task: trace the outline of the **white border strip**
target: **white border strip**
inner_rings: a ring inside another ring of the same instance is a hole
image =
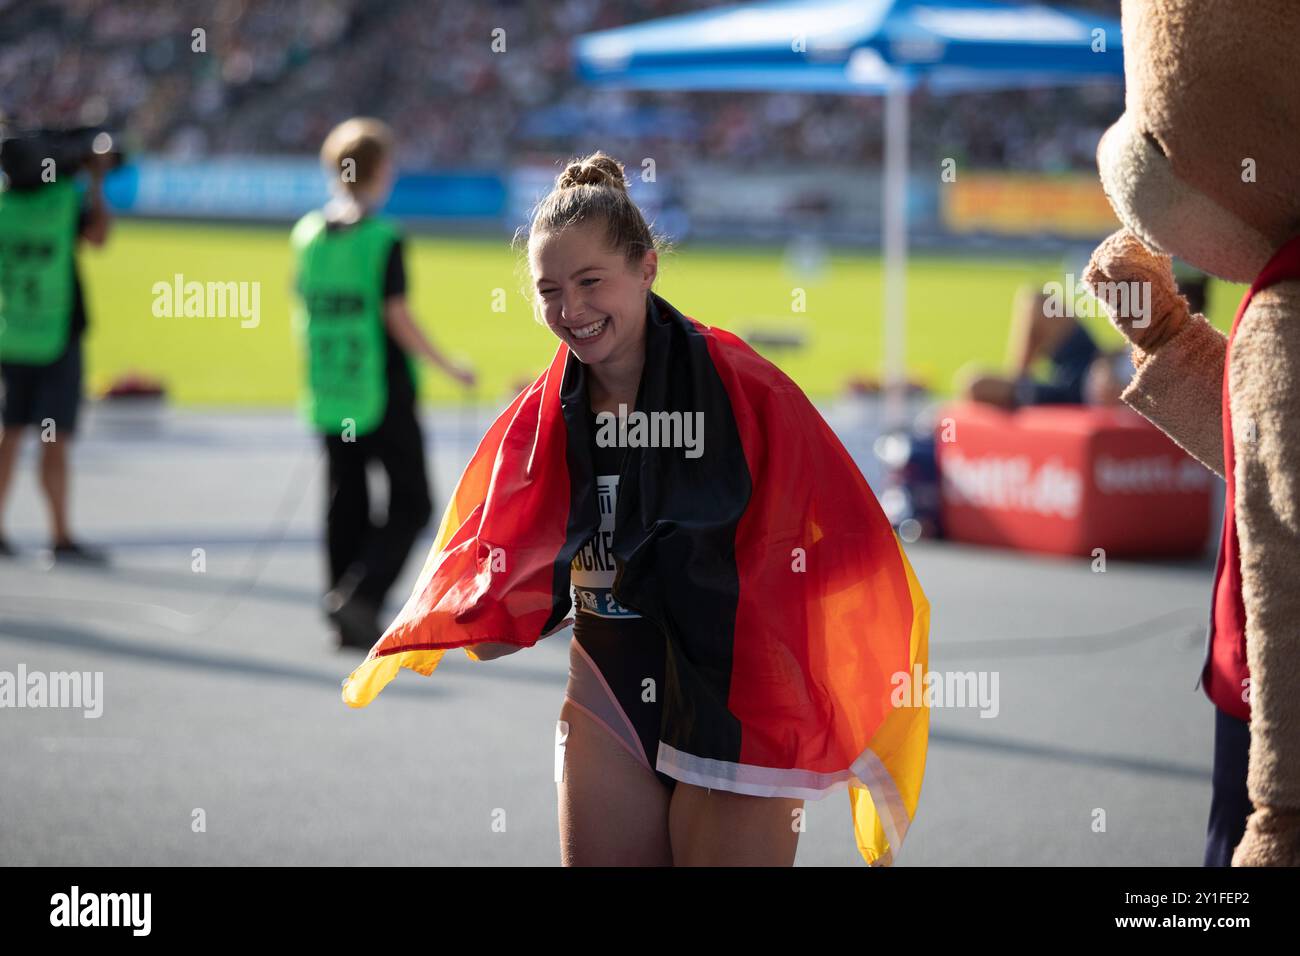
[[[821,773],[793,768],[772,768],[699,757],[676,749],[660,740],[655,768],[684,783],[748,795],[819,800],[848,786],[855,781],[868,790],[881,822],[893,856],[901,846],[911,821],[904,803],[888,771],[877,755],[868,747],[849,768],[831,773]]]

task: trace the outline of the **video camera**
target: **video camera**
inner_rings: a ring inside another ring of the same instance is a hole
[[[112,135],[101,127],[81,127],[70,129],[40,129],[8,133],[0,145],[0,164],[12,189],[36,189],[49,181],[42,175],[47,167],[47,160],[53,160],[55,173],[60,177],[71,177],[95,156],[106,156],[106,169],[115,169],[126,159]]]

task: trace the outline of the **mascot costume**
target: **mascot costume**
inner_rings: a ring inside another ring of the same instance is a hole
[[[1300,5],[1291,0],[1123,0],[1122,17],[1125,50],[1126,110],[1098,144],[1098,164],[1105,191],[1124,228],[1096,248],[1085,278],[1131,345],[1136,373],[1121,398],[1226,481],[1225,515],[1214,581],[1210,631],[1200,683],[1217,709],[1214,786],[1205,865],[1300,865],[1300,74],[1295,59],[1300,29]],[[1190,311],[1174,285],[1171,255],[1231,282],[1250,284],[1227,337]],[[1122,289],[1149,282],[1150,306],[1145,315],[1126,314]]]

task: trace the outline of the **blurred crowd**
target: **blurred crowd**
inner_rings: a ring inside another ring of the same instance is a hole
[[[575,80],[569,57],[570,40],[580,33],[718,5],[707,0],[500,0],[488,3],[405,0],[211,0],[201,3],[152,0],[0,0],[0,111],[21,125],[107,125],[126,134],[129,146],[181,158],[222,154],[313,153],[332,125],[348,115],[369,114],[388,120],[400,133],[399,165],[407,168],[492,166],[596,148],[671,156],[675,162],[741,162],[749,166],[813,163],[877,167],[882,157],[882,104],[878,99],[829,95],[653,93],[592,90]],[[1122,87],[1115,86],[942,97],[916,96],[911,157],[917,163],[952,157],[965,166],[1051,171],[1090,168],[1101,131],[1123,110]],[[1118,17],[1117,0],[1085,0],[1074,4]],[[504,29],[505,53],[492,51],[493,30]]]

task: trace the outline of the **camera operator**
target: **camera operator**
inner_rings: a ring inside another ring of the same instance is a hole
[[[51,553],[54,561],[104,565],[107,553],[78,542],[70,531],[68,510],[70,444],[76,429],[82,390],[82,338],[88,321],[76,261],[76,250],[82,240],[98,247],[106,242],[112,221],[101,191],[105,173],[121,159],[109,151],[88,150],[74,162],[42,160],[52,174],[34,182],[18,173],[18,165],[7,162],[8,187],[0,193],[0,375],[3,381],[3,430],[0,434],[0,558],[16,555],[3,533],[4,507],[23,437],[31,425],[41,440],[39,474],[51,521]],[[78,166],[87,173],[88,185],[83,196],[73,181]]]

